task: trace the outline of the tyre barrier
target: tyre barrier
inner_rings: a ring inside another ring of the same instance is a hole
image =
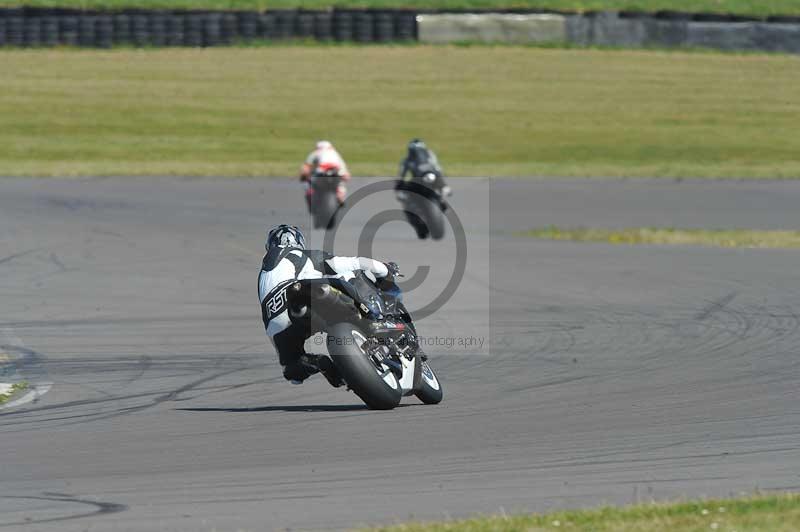
[[[77,46],[79,41],[78,34],[78,16],[66,16],[59,19],[59,42],[64,45],[71,46]]]
[[[166,30],[166,15],[159,13],[152,13],[148,18],[148,28],[149,40],[148,44],[153,46],[160,47],[165,46],[167,41]]]
[[[313,39],[321,41],[389,42],[402,41],[447,42],[470,39],[527,42],[565,42],[582,46],[653,47],[699,47],[730,50],[758,50],[800,53],[800,17],[783,17],[751,18],[731,15],[695,14],[667,11],[652,13],[623,12],[548,13],[520,10],[509,12],[447,13],[432,11],[349,9],[311,10],[282,9],[266,11],[197,11],[133,10],[112,12],[35,8],[0,8],[0,46],[31,47],[73,46],[107,48],[115,45],[208,47],[257,40]]]
[[[246,41],[251,41],[256,40],[259,36],[259,17],[257,12],[242,12],[238,14],[238,29],[239,39]]]
[[[366,43],[374,41],[374,21],[372,13],[366,12],[357,12],[354,16],[353,22],[354,38],[356,42]]]
[[[333,18],[332,13],[328,12],[314,13],[314,36],[317,41],[330,41],[333,37]]]
[[[165,16],[165,37],[167,46],[182,46],[186,41],[185,25],[186,19],[183,15],[169,14]]]
[[[125,14],[117,14],[112,17],[113,31],[112,40],[114,44],[127,44],[131,42],[131,21],[129,15]]]
[[[338,41],[353,41],[353,16],[351,12],[342,11],[334,14],[333,19],[333,36]]]

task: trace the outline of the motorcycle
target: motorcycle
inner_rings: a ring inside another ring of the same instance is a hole
[[[409,314],[402,302],[402,293],[393,278],[377,281],[363,271],[358,271],[353,279],[327,278],[301,280],[290,285],[286,291],[290,320],[309,328],[311,333],[327,332],[326,344],[330,359],[344,382],[371,409],[387,410],[396,407],[404,396],[414,395],[426,404],[437,404],[444,398],[442,385],[420,348],[415,327]]]
[[[337,189],[342,179],[337,169],[331,169],[326,171],[316,172],[311,181],[311,188],[312,192],[309,203],[309,209],[312,216],[313,226],[316,229],[324,228],[329,229],[333,229],[337,222],[337,217],[340,206],[337,196]]]
[[[445,218],[444,213],[448,207],[445,198],[450,187],[445,187],[437,174],[432,172],[428,172],[419,177],[403,184],[402,188],[397,191],[397,196],[402,205],[407,219],[417,232],[419,238],[424,239],[429,236],[435,240],[441,240],[445,234]]]

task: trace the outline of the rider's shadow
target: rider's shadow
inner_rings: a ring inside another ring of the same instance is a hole
[[[230,408],[212,407],[178,408],[174,410],[194,412],[229,412],[236,413],[259,412],[338,412],[361,411],[368,411],[367,405],[351,404],[353,405],[277,405],[258,407],[232,407]]]

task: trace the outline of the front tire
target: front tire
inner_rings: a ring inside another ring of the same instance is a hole
[[[423,220],[426,225],[432,239],[439,240],[443,238],[445,233],[445,229],[444,216],[442,210],[436,202],[432,199],[427,199],[422,201],[422,205],[421,207]]]
[[[339,323],[330,327],[328,331],[328,351],[346,383],[364,402],[371,409],[384,410],[393,409],[399,404],[402,397],[402,389],[395,375],[387,365],[378,366],[367,353],[362,346],[367,341],[366,337],[355,325],[348,323]]]
[[[431,367],[428,365],[427,361],[421,361],[420,366],[420,375],[419,384],[414,394],[425,404],[437,404],[441,402],[443,398],[443,389],[441,383]]]

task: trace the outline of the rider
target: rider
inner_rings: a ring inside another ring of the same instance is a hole
[[[343,382],[331,360],[327,356],[305,353],[304,341],[312,335],[309,327],[291,321],[287,307],[286,288],[296,280],[321,278],[327,276],[350,278],[355,270],[369,271],[377,278],[385,278],[397,268],[393,263],[386,264],[369,258],[359,257],[341,257],[319,250],[306,250],[304,236],[298,227],[282,224],[269,229],[265,243],[266,253],[263,259],[259,279],[259,295],[265,329],[272,341],[278,354],[284,377],[294,384],[300,384],[313,373],[321,372],[333,386],[341,386]]]
[[[400,165],[400,177],[395,186],[395,190],[410,190],[409,183],[405,178],[407,174],[411,173],[411,181],[418,182],[421,178],[427,174],[433,174],[436,178],[433,187],[435,189],[441,189],[441,196],[448,196],[452,194],[451,189],[445,182],[442,169],[434,152],[420,139],[414,138],[409,143],[407,147],[407,154]]]
[[[310,199],[313,194],[313,190],[311,186],[314,178],[317,173],[327,172],[332,170],[336,171],[341,180],[337,188],[337,198],[340,204],[343,204],[346,193],[346,187],[344,182],[349,181],[351,176],[342,157],[329,141],[321,140],[316,143],[315,149],[309,154],[301,168],[300,181],[304,183],[306,198],[310,208]]]

